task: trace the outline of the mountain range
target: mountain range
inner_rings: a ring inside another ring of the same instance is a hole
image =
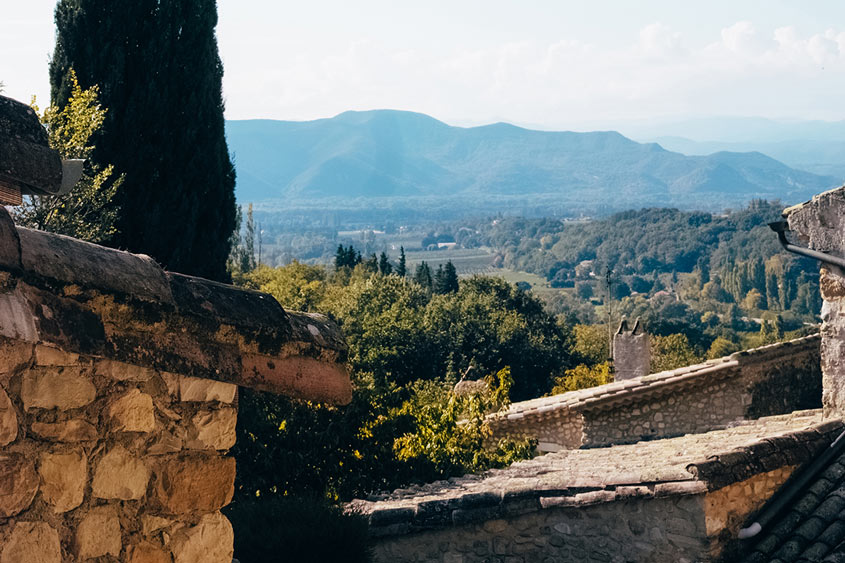
[[[539,197],[576,205],[593,205],[608,201],[614,207],[649,206],[716,207],[743,203],[753,198],[781,199],[788,202],[799,201],[837,184],[837,177],[797,170],[759,152],[719,152],[703,155],[686,155],[663,148],[659,143],[639,143],[613,131],[587,132],[559,132],[531,130],[503,123],[467,128],[451,126],[424,114],[391,110],[346,112],[332,118],[307,121],[244,120],[227,122],[227,137],[238,175],[237,196],[239,201],[387,198],[463,198],[472,201],[490,198],[502,201],[523,200]]]

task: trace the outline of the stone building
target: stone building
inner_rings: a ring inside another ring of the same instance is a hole
[[[234,530],[219,510],[229,503],[234,493],[235,460],[226,453],[234,445],[239,385],[316,401],[344,404],[351,400],[351,384],[345,368],[346,346],[336,326],[320,315],[286,312],[271,296],[164,271],[151,258],[104,248],[67,237],[16,227],[4,207],[0,206],[0,563],[116,562],[147,563],[232,563]],[[55,193],[65,175],[56,155],[50,154],[32,109],[0,97],[0,197],[19,197],[21,193]]]
[[[635,378],[580,391],[518,403],[488,419],[495,436],[535,437],[546,454],[503,469],[400,490],[354,502],[355,508],[369,515],[377,562],[499,563],[562,563],[571,561],[676,563],[721,562],[845,562],[845,361],[845,278],[839,266],[823,262],[821,276],[823,303],[821,335],[751,350],[694,366]],[[845,187],[816,196],[811,202],[784,211],[788,227],[813,250],[827,253],[845,264]]]

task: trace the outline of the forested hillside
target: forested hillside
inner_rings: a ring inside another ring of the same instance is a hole
[[[463,243],[489,245],[499,253],[504,267],[542,274],[553,286],[564,289],[550,304],[554,310],[573,313],[583,322],[605,322],[611,306],[617,315],[641,316],[648,319],[651,331],[666,334],[681,332],[705,349],[714,336],[726,331],[750,331],[767,321],[781,323],[786,330],[814,323],[820,306],[817,264],[783,251],[767,223],[779,219],[782,203],[757,200],[744,209],[720,215],[671,209],[647,209],[618,213],[606,219],[589,222],[564,222],[549,219],[533,220],[506,218],[479,223],[478,232]]]

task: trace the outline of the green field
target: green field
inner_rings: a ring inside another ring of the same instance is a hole
[[[468,276],[478,274],[492,275],[497,271],[493,266],[493,260],[495,256],[490,250],[485,248],[475,249],[455,249],[406,251],[407,268],[411,273],[421,261],[426,261],[434,270],[439,265],[451,260],[456,269],[459,276]],[[393,260],[398,259],[398,252],[391,250],[390,255]]]

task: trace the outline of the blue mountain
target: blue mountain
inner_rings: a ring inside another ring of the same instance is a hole
[[[755,198],[780,198],[787,201],[797,201],[837,184],[834,178],[797,170],[759,152],[719,152],[702,156],[690,156],[666,150],[657,143],[638,143],[614,131],[590,132],[556,132],[531,130],[503,123],[467,128],[451,126],[424,114],[390,110],[346,112],[332,118],[301,122],[264,120],[227,121],[227,136],[238,174],[237,195],[240,202],[279,199],[434,197],[466,196],[476,198],[509,196],[527,198],[541,194],[586,205],[610,201],[632,205],[688,205],[699,200],[730,203]]]

